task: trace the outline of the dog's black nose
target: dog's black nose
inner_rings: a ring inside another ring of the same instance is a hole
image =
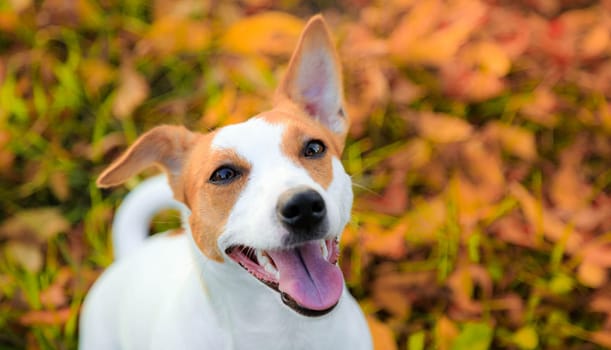
[[[298,187],[287,191],[280,195],[277,205],[277,214],[281,222],[287,227],[293,230],[309,232],[316,228],[323,220],[326,214],[325,202],[320,194],[316,191],[307,187]]]

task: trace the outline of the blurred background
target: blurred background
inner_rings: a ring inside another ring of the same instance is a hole
[[[343,237],[341,263],[348,285],[366,313],[378,349],[611,349],[611,1],[573,0],[397,0],[285,1],[259,0],[0,0],[0,349],[75,349],[79,307],[88,288],[113,258],[109,235],[112,214],[124,195],[142,179],[157,172],[153,168],[118,189],[101,191],[93,183],[102,169],[141,133],[161,123],[182,124],[200,131],[243,120],[269,107],[272,94],[308,16],[321,12],[330,24],[344,64],[346,91],[352,126],[343,162],[353,178],[356,198],[353,218]],[[158,214],[151,231],[164,230],[178,225],[176,212]]]

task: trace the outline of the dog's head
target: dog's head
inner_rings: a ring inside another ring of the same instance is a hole
[[[106,187],[119,184],[151,164],[158,164],[167,174],[176,199],[186,204],[191,211],[190,224],[194,240],[201,251],[212,260],[241,266],[253,276],[280,293],[284,302],[298,312],[308,315],[323,315],[337,304],[343,290],[343,276],[337,265],[339,237],[349,218],[352,201],[351,183],[340,162],[348,125],[343,100],[341,69],[337,54],[322,16],[315,16],[308,22],[291,60],[285,77],[278,88],[273,108],[243,123],[231,125],[206,134],[195,133],[178,126],[160,126],[146,133],[103,173],[98,180],[98,186]]]

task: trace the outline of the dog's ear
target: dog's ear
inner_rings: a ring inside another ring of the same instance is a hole
[[[184,127],[164,125],[152,129],[143,135],[123,154],[108,167],[97,179],[97,185],[104,188],[121,184],[131,177],[149,166],[154,165],[160,166],[163,171],[167,173],[170,184],[178,200],[182,200],[183,191],[179,190],[180,174],[184,163],[191,149],[197,138],[197,134],[191,132]]]
[[[321,15],[316,15],[310,19],[302,33],[297,46],[290,61],[285,77],[280,84],[276,93],[277,102],[287,99],[296,104],[311,116],[320,122],[336,134],[345,134],[348,127],[348,122],[344,107],[342,77],[340,61],[326,23]]]

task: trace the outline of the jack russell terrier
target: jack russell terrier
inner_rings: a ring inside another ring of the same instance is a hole
[[[319,14],[307,23],[275,97],[273,108],[239,124],[227,126],[206,134],[195,133],[178,126],[159,126],[143,135],[101,174],[97,182],[100,187],[117,186],[150,165],[158,165],[168,178],[149,180],[129,195],[116,216],[113,232],[118,261],[112,264],[93,286],[84,303],[80,321],[80,349],[155,349],[174,350],[197,349],[372,349],[372,343],[366,320],[358,305],[346,289],[342,273],[337,264],[339,238],[349,219],[353,198],[350,179],[340,162],[348,126],[344,105],[341,66],[325,22]],[[171,195],[181,204],[188,219],[184,234],[155,236],[144,240],[153,210],[167,204],[172,205]]]

